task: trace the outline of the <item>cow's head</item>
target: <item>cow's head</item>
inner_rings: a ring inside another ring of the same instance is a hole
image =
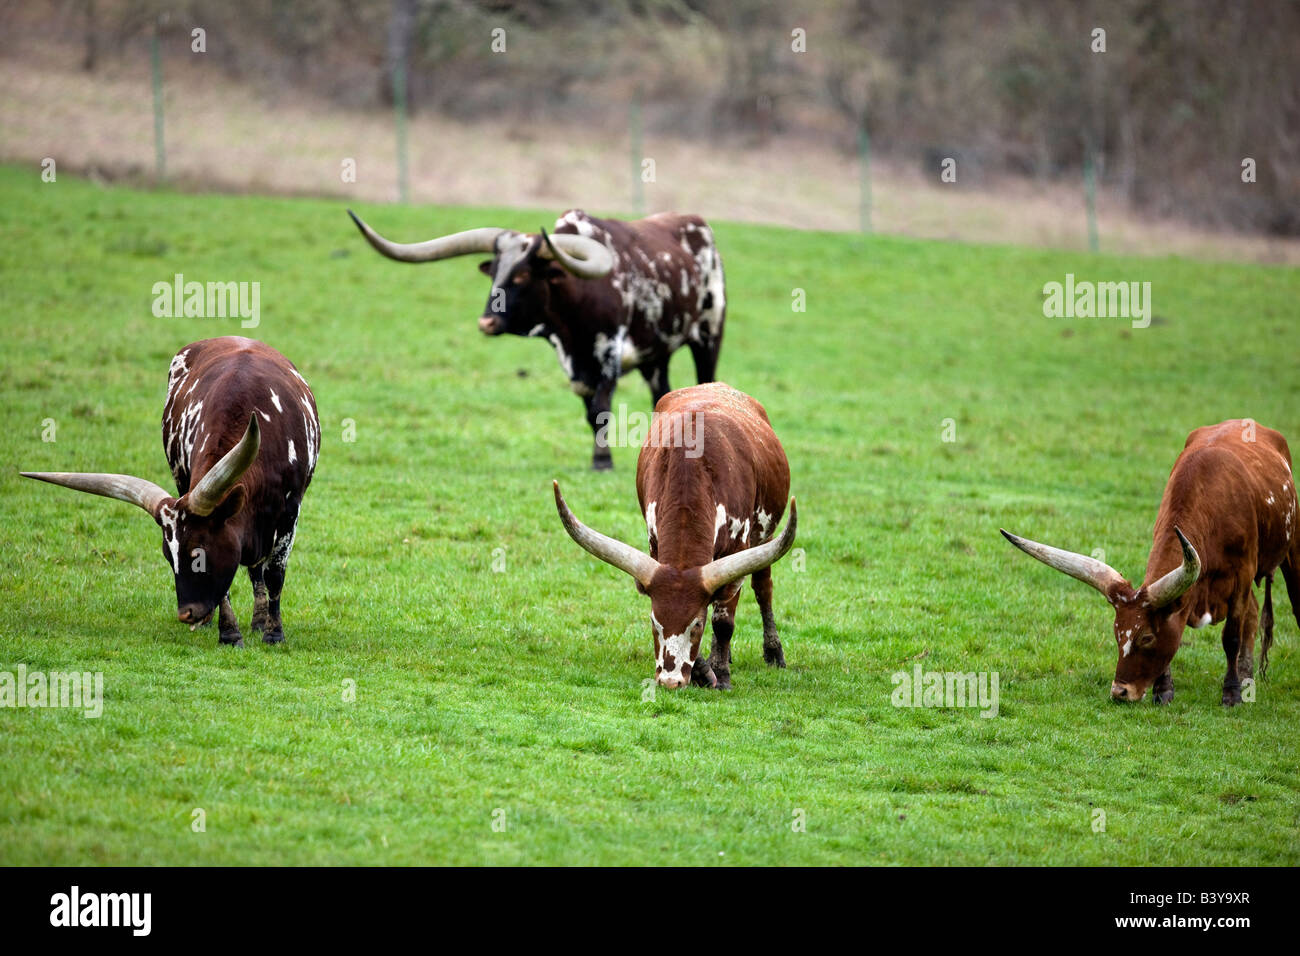
[[[241,546],[240,515],[247,505],[247,492],[240,480],[257,456],[260,445],[260,431],[254,413],[242,438],[184,495],[178,498],[147,479],[126,475],[93,473],[21,473],[28,477],[135,504],[151,515],[163,531],[162,552],[174,575],[179,620],[194,627],[206,622],[228,591],[240,564]]]
[[[602,560],[630,574],[637,583],[637,588],[651,598],[651,627],[656,659],[655,680],[664,688],[675,689],[690,683],[699,652],[708,607],[715,595],[747,576],[768,567],[782,557],[794,543],[797,521],[795,501],[791,498],[789,519],[781,535],[765,543],[696,567],[680,569],[664,565],[639,550],[591,529],[577,519],[564,501],[557,482],[553,482],[557,510],[567,532],[581,547]]]
[[[499,228],[483,227],[412,244],[395,243],[382,237],[349,210],[349,214],[370,244],[384,256],[403,262],[429,262],[463,255],[486,254],[492,257],[480,263],[480,270],[492,280],[493,286],[477,326],[487,335],[512,334],[528,336],[545,327],[557,289],[572,278],[595,279],[605,276],[613,269],[613,257],[606,245],[591,237],[569,234],[548,235],[544,229],[537,235]]]
[[[1118,661],[1110,695],[1116,701],[1140,701],[1150,687],[1168,668],[1180,644],[1188,610],[1177,601],[1197,581],[1201,568],[1199,556],[1181,530],[1175,527],[1174,531],[1181,546],[1182,564],[1151,583],[1136,589],[1120,574],[1100,560],[1031,541],[1002,530],[1002,534],[1016,547],[1040,561],[1097,589],[1115,609],[1114,634],[1117,643]]]

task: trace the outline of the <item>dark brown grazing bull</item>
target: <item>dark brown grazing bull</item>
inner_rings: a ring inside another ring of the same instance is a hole
[[[1048,565],[1097,588],[1115,608],[1114,633],[1120,655],[1111,692],[1115,700],[1139,701],[1151,685],[1156,703],[1165,703],[1175,695],[1169,666],[1180,645],[1184,626],[1198,628],[1225,621],[1222,642],[1227,662],[1221,702],[1230,706],[1241,702],[1241,681],[1253,676],[1256,627],[1262,624],[1261,677],[1266,671],[1273,635],[1272,574],[1281,567],[1295,617],[1300,624],[1300,540],[1296,533],[1297,499],[1288,446],[1281,434],[1247,420],[1233,420],[1193,430],[1171,472],[1154,526],[1154,540],[1142,586],[1135,589],[1117,572],[1097,559],[1047,546],[1001,531],[1013,545]],[[1264,582],[1263,616],[1251,584]]]
[[[219,641],[244,646],[228,593],[239,565],[247,566],[255,595],[251,628],[270,645],[284,640],[279,605],[301,502],[312,477],[320,446],[320,431],[313,393],[291,362],[266,344],[242,337],[221,337],[197,342],[183,348],[171,361],[162,427],[163,447],[177,485],[177,497],[146,479],[126,475],[87,473],[22,473],[29,477],[132,503],[149,513],[163,530],[163,552],[174,575],[179,620],[194,627],[206,623],[219,603]]]
[[[383,255],[403,262],[427,262],[474,253],[492,257],[479,266],[492,280],[492,290],[478,326],[487,335],[509,334],[549,340],[574,392],[582,398],[595,439],[592,468],[602,470],[613,467],[606,434],[613,393],[621,375],[637,367],[649,385],[654,404],[670,391],[668,372],[671,355],[685,344],[692,352],[698,383],[711,382],[715,377],[725,318],[725,286],[722,264],[710,227],[698,216],[663,213],[632,222],[592,217],[580,210],[570,210],[557,220],[554,233],[527,234],[499,228],[480,228],[408,245],[387,241],[350,212],[366,239]]]
[[[584,526],[568,509],[556,481],[554,491],[558,512],[570,537],[593,555],[632,575],[639,591],[650,596],[657,683],[672,690],[689,682],[726,689],[730,686],[730,643],[743,578],[750,574],[763,619],[763,654],[769,665],[786,666],[772,610],[771,566],[789,550],[795,539],[797,515],[794,499],[790,499],[790,518],[779,539],[773,536],[784,511],[790,483],[788,462],[761,403],[725,384],[715,383],[676,390],[659,401],[637,464],[637,490],[648,533],[650,555]],[[712,603],[713,643],[708,662],[698,659],[706,611]]]

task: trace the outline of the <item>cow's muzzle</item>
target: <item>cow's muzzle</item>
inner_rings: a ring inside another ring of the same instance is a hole
[[[191,603],[178,607],[178,621],[196,627],[206,623],[211,618],[214,608],[208,607],[201,603]]]
[[[505,324],[498,316],[492,315],[482,315],[478,321],[478,326],[481,332],[487,335],[501,335],[505,330]]]
[[[1145,689],[1139,689],[1128,683],[1113,681],[1111,689],[1111,696],[1113,701],[1130,701],[1135,702],[1141,700],[1145,693]]]

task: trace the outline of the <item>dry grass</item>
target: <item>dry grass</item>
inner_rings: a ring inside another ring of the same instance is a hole
[[[165,103],[168,178],[179,186],[198,189],[341,196],[387,202],[398,196],[394,123],[386,112],[346,112],[291,90],[272,98],[227,77],[199,56],[166,63]],[[632,164],[626,129],[559,127],[547,121],[466,123],[420,114],[409,124],[411,200],[444,204],[540,207],[551,215],[571,205],[607,211],[632,209]],[[93,76],[77,69],[75,50],[54,45],[31,44],[0,58],[0,159],[35,162],[53,156],[63,169],[146,182],[155,170],[152,105],[147,61],[107,64]],[[688,209],[710,218],[850,231],[859,225],[857,162],[826,146],[788,136],[758,149],[708,140],[647,134],[644,151],[655,160],[657,181],[644,186],[647,210]],[[1083,249],[1087,244],[1082,188],[1020,180],[970,187],[939,184],[912,167],[882,160],[873,166],[874,229],[889,234]],[[1300,264],[1300,241],[1213,232],[1138,215],[1104,192],[1098,200],[1102,249],[1117,253]],[[340,176],[344,157],[357,160],[357,182],[345,184]]]

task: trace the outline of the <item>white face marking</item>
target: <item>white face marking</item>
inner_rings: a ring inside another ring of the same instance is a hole
[[[1122,646],[1122,657],[1128,657],[1131,650],[1132,642],[1131,638]]]
[[[645,517],[647,528],[648,536],[652,541],[656,536],[656,502],[652,501],[647,507]]]
[[[500,289],[504,288],[511,274],[519,263],[523,261],[526,253],[531,243],[531,237],[525,234],[517,234],[510,236],[503,236],[498,242],[498,249],[497,268],[493,278],[494,289]]]
[[[656,679],[660,684],[670,679],[685,683],[685,667],[690,663],[691,635],[702,623],[700,616],[695,618],[684,633],[665,637],[663,628],[652,612],[651,618],[657,641],[656,668]],[[664,666],[667,655],[672,655],[674,665],[671,671]]]
[[[279,398],[274,389],[270,389],[271,401],[277,411],[283,413],[283,409],[280,402]]]
[[[178,531],[179,515],[177,511],[169,506],[163,505],[159,511],[160,522],[164,530],[164,539],[171,553],[171,562],[175,573],[179,574],[179,538]]]

